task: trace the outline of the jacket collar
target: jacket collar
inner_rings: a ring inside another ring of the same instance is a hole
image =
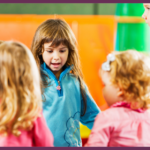
[[[51,70],[49,69],[45,63],[45,61],[41,66],[41,67],[45,72],[46,70],[46,73],[50,76],[48,77],[55,79],[53,80],[58,80]],[[61,72],[59,79],[60,82],[61,80],[63,77],[63,76],[70,72],[73,68],[73,65],[67,67],[62,71],[64,72]]]
[[[147,109],[143,109],[141,108],[137,109],[133,109],[131,108],[129,103],[124,101],[120,101],[122,102],[117,102],[110,107],[125,107],[138,112],[141,113],[145,112]]]

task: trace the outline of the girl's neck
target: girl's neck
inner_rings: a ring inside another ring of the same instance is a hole
[[[59,78],[61,73],[65,70],[66,66],[65,65],[58,71],[53,71],[51,70],[56,77],[58,80]]]
[[[52,71],[54,75],[55,75],[58,80],[61,73],[63,70],[61,69],[58,71]]]

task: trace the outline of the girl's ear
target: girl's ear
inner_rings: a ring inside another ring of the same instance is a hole
[[[120,87],[119,90],[117,94],[118,97],[120,97],[124,95],[124,92]]]

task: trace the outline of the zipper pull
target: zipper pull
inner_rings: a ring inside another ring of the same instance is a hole
[[[58,85],[57,88],[56,86],[57,90],[61,90],[60,83],[60,81],[58,81]]]

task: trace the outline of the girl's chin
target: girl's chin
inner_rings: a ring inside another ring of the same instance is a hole
[[[54,72],[58,72],[60,70],[58,69],[50,69]]]

